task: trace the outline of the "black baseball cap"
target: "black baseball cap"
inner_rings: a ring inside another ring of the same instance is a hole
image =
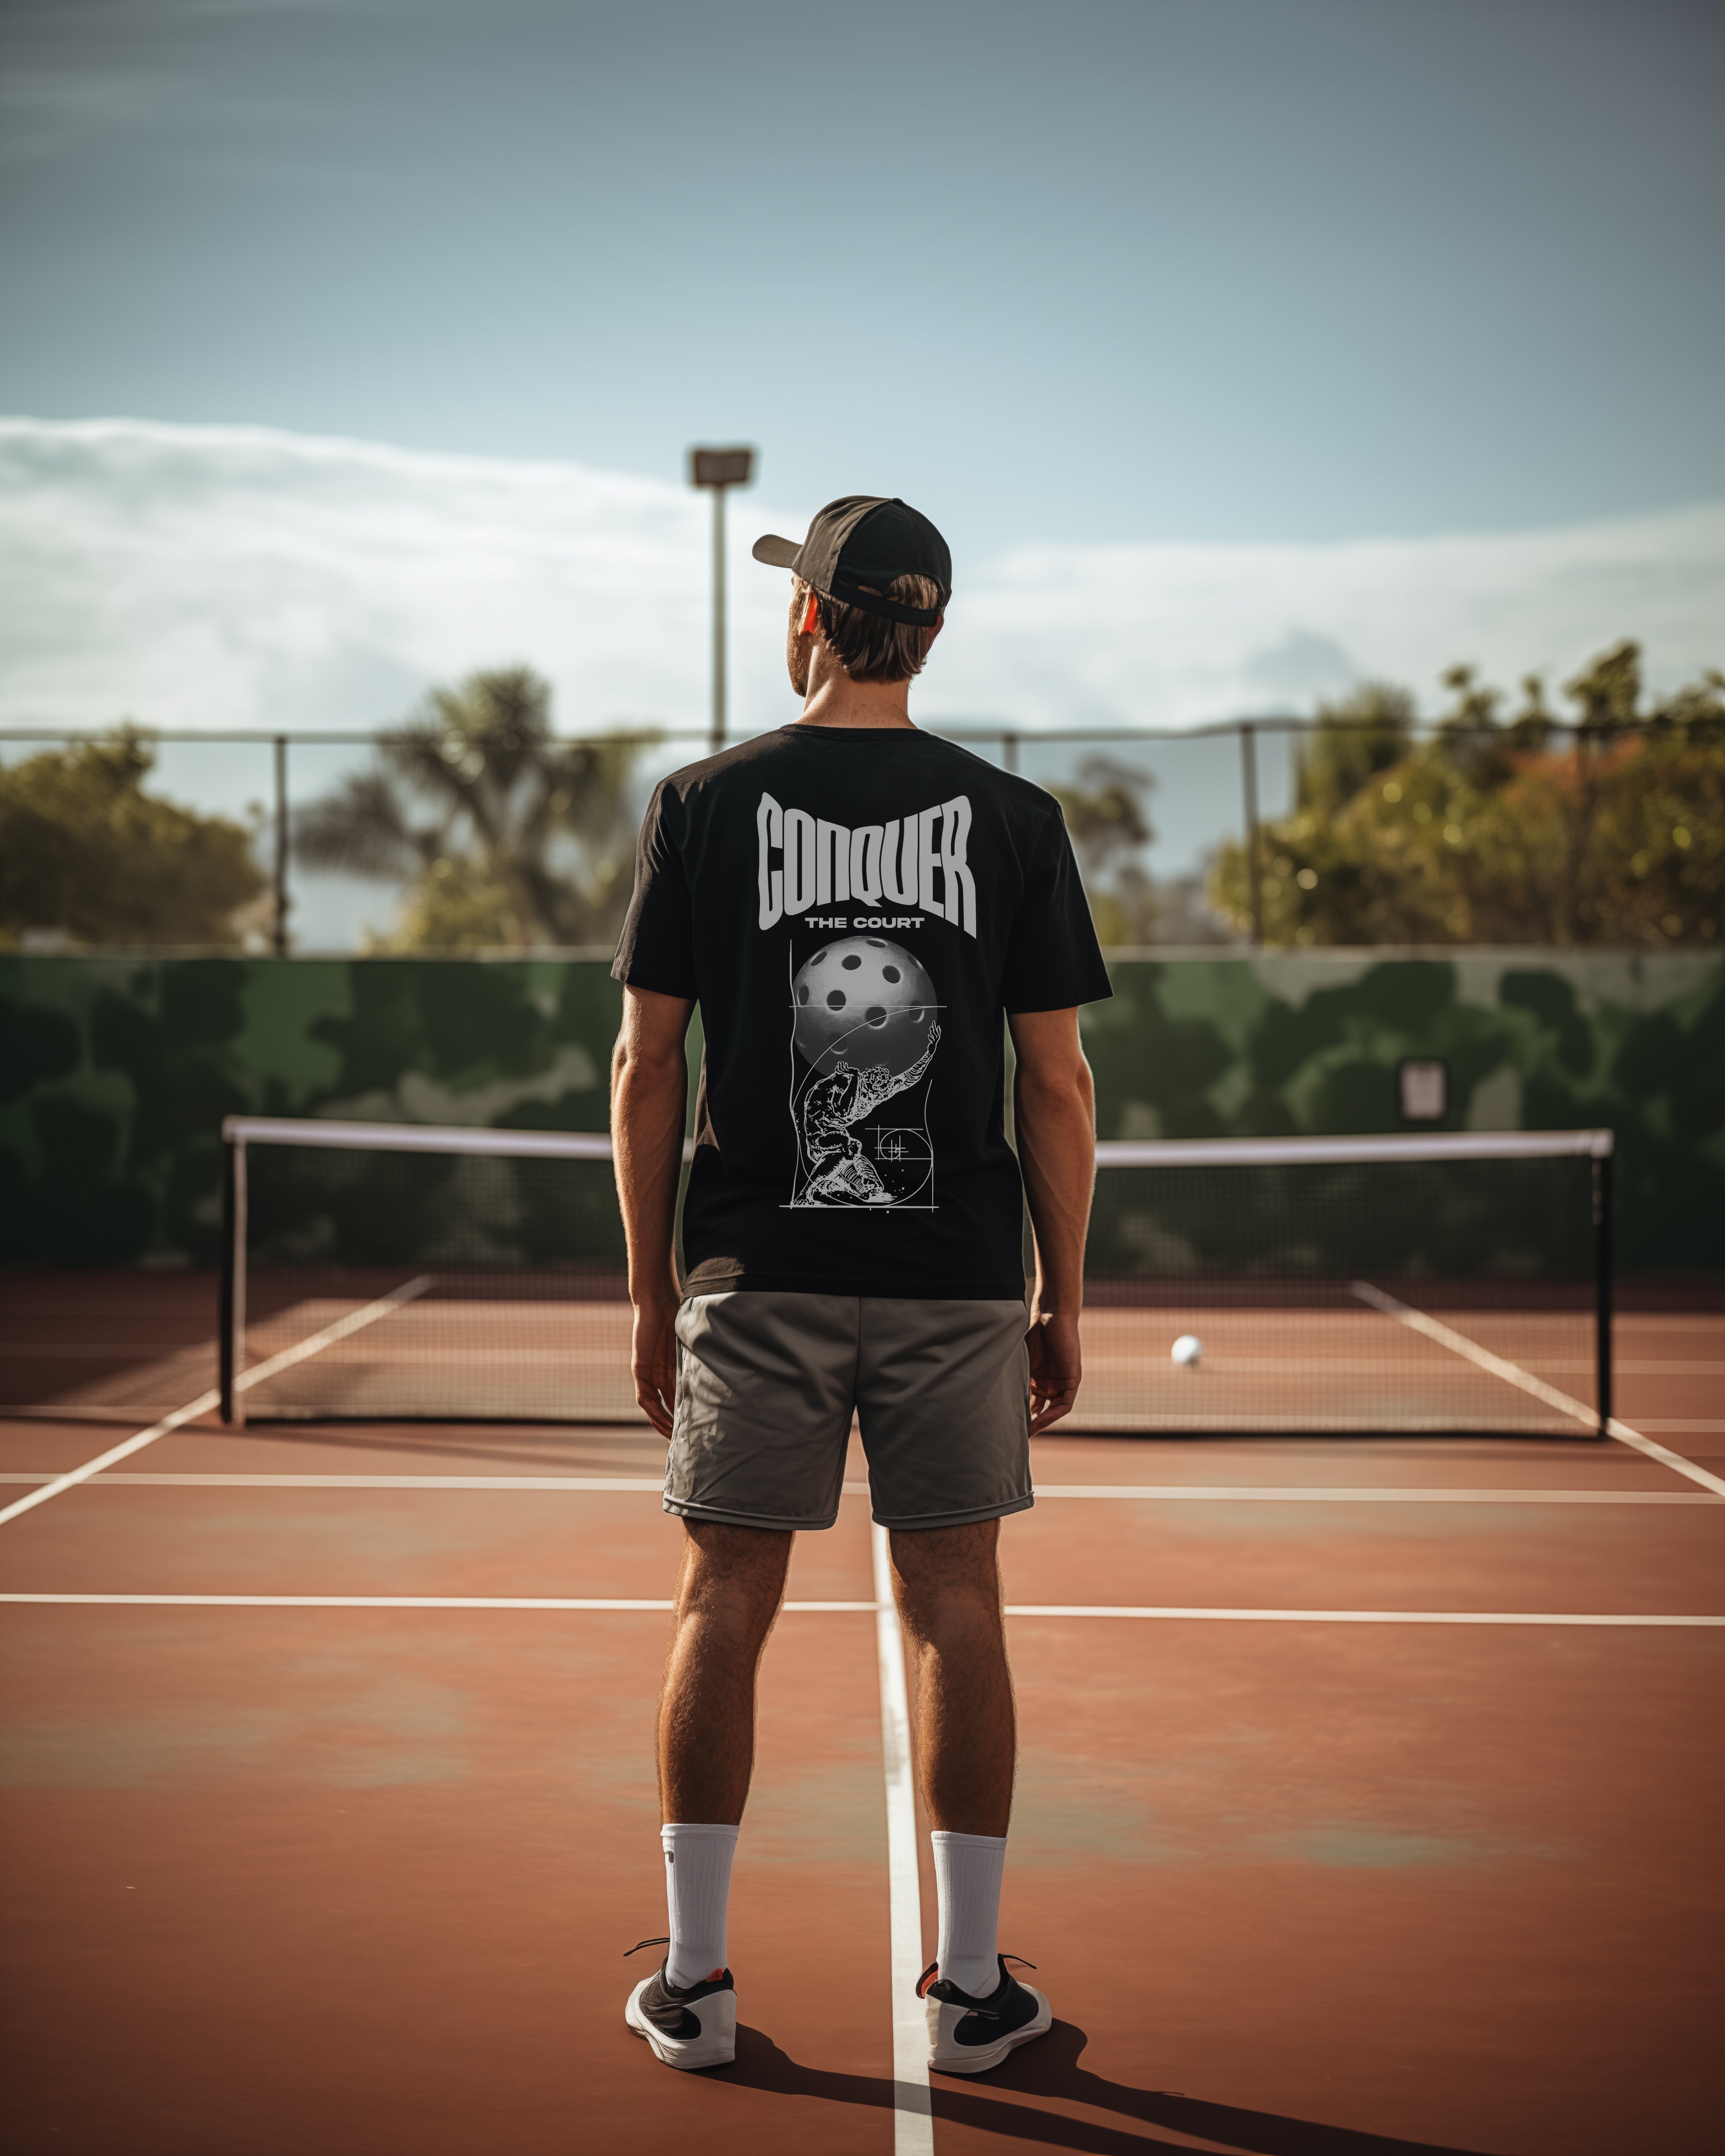
[[[762,536],[752,547],[753,558],[768,565],[789,569],[819,593],[878,616],[912,626],[932,627],[938,623],[951,593],[951,561],[947,542],[930,521],[898,499],[851,496],[834,500],[818,511],[802,544],[773,535]],[[915,607],[886,597],[885,589],[897,578],[909,573],[927,578],[939,588],[940,602],[934,609]]]

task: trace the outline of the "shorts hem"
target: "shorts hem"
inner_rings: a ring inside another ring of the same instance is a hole
[[[691,1519],[786,1532],[825,1531],[835,1525],[838,1516],[836,1512],[824,1517],[802,1517],[753,1513],[742,1509],[707,1505],[697,1502],[676,1499],[666,1495],[662,1499],[662,1509],[668,1514]]]
[[[874,1523],[891,1531],[911,1532],[934,1529],[1005,1517],[1033,1507],[1034,1502],[1034,1491],[1014,1498],[978,1507],[901,1517],[884,1516],[870,1508]]]
[[[866,1301],[892,1301],[924,1302],[1002,1301],[1028,1305],[1029,1296],[1023,1276],[948,1276],[926,1280],[864,1274],[832,1276],[757,1269],[726,1277],[701,1277],[698,1268],[683,1284],[682,1301],[737,1292],[839,1297]]]

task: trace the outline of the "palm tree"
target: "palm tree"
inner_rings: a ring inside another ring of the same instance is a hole
[[[296,857],[305,867],[339,870],[409,884],[397,947],[471,947],[587,943],[614,932],[627,899],[634,833],[628,793],[638,756],[656,737],[649,732],[587,741],[559,741],[551,732],[549,685],[526,667],[475,673],[454,689],[433,689],[416,715],[381,739],[375,763],[299,814],[293,842]]]

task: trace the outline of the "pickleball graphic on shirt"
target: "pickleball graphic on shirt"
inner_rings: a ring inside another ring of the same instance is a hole
[[[798,1155],[792,1206],[933,1209],[933,1155],[927,1125],[928,1074],[940,1039],[939,1001],[922,963],[901,947],[877,937],[857,934],[822,946],[793,973],[791,1111]]]

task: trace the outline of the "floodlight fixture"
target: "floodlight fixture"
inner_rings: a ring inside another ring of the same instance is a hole
[[[751,446],[724,448],[694,448],[690,452],[691,480],[695,486],[719,489],[747,485],[752,481],[754,452]]]
[[[689,453],[689,471],[691,485],[711,490],[713,500],[713,631],[711,749],[716,753],[725,746],[726,726],[725,534],[725,498],[731,487],[749,485],[752,479],[755,453],[752,447],[735,445],[727,447],[694,447]]]

